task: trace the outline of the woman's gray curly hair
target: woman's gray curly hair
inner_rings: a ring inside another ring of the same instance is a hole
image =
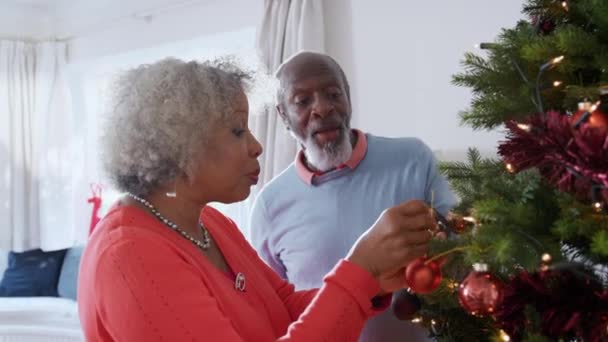
[[[238,67],[234,60],[226,58],[201,63],[195,61],[185,62],[171,57],[152,64],[140,66],[125,73],[116,81],[112,100],[112,111],[109,115],[102,140],[103,162],[105,170],[110,178],[120,190],[142,196],[147,194],[160,185],[172,182],[182,172],[189,174],[199,164],[195,157],[205,142],[209,129],[232,113],[232,105],[238,93],[248,90],[252,79],[251,74]]]

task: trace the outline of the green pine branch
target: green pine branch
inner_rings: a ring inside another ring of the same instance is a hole
[[[571,267],[582,263],[586,267],[571,270],[603,282],[605,288],[608,284],[608,274],[603,273],[608,263],[608,215],[596,212],[589,204],[581,203],[570,195],[558,191],[544,181],[536,169],[514,174],[507,173],[502,161],[482,158],[477,150],[470,148],[466,162],[441,163],[439,167],[461,200],[454,212],[473,217],[477,223],[474,229],[449,240],[431,242],[429,255],[436,256],[450,251],[443,267],[444,281],[437,292],[422,297],[423,324],[431,330],[438,341],[459,341],[464,340],[497,341],[499,336],[496,325],[491,319],[474,317],[464,312],[457,301],[454,289],[448,286],[451,281],[460,282],[470,272],[473,263],[486,262],[493,274],[504,280],[523,270],[538,271],[543,253],[551,254],[555,267]],[[568,0],[565,8],[560,0],[526,0],[523,12],[531,19],[519,21],[513,28],[502,30],[496,39],[481,53],[466,52],[462,61],[462,71],[453,76],[452,84],[471,89],[472,99],[469,107],[459,113],[462,124],[477,129],[491,130],[501,126],[508,120],[525,120],[541,108],[535,95],[537,78],[543,109],[572,113],[583,100],[594,102],[599,99],[599,87],[608,85],[608,0]],[[525,312],[527,325],[520,339],[531,342],[549,341],[540,327],[542,318],[533,306],[527,305]],[[541,65],[560,55],[564,56],[563,61],[539,74]],[[540,30],[540,23],[547,24],[548,30]],[[434,319],[438,326],[428,325]]]

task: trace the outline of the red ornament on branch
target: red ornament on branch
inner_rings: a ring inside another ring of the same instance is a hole
[[[440,285],[442,279],[441,264],[439,260],[430,260],[424,256],[413,261],[408,264],[405,274],[405,280],[408,287],[415,293],[424,294],[432,292]]]
[[[393,313],[397,319],[402,320],[411,320],[414,316],[421,308],[421,302],[419,298],[415,295],[404,289],[395,294],[394,298],[391,304]]]
[[[603,112],[600,106],[600,102],[592,105],[588,102],[583,102],[579,104],[579,110],[573,114],[571,121],[573,128],[577,129],[580,127],[585,126],[592,130],[596,131],[602,135],[606,135],[608,132],[608,114]]]
[[[474,270],[461,282],[458,294],[459,302],[465,310],[473,315],[482,316],[494,313],[502,302],[503,296],[503,285],[501,281],[488,272],[488,268],[486,264],[474,264]]]
[[[470,216],[463,216],[456,214],[449,214],[448,221],[450,222],[451,226],[456,233],[461,234],[470,231],[474,228],[476,223],[474,218]]]

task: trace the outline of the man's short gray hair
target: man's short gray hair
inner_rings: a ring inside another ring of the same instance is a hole
[[[274,77],[280,82],[276,88],[276,95],[275,100],[280,106],[284,100],[285,85],[279,81],[282,79],[285,68],[296,60],[303,58],[315,58],[317,61],[324,60],[335,67],[342,79],[349,102],[351,101],[350,96],[350,86],[348,80],[344,71],[338,62],[331,56],[320,52],[303,50],[294,54],[289,57],[278,66],[274,73]]]
[[[104,167],[108,175],[120,190],[139,195],[145,195],[160,185],[174,181],[181,173],[190,174],[200,161],[195,160],[195,156],[207,140],[209,130],[233,112],[233,105],[235,98],[239,93],[248,89],[252,78],[251,74],[242,70],[232,59],[226,58],[202,63],[194,61],[186,62],[171,57],[152,64],[140,66],[128,71],[118,78],[113,90],[112,105],[101,141]]]

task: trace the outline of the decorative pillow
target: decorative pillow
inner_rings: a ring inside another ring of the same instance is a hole
[[[84,247],[85,246],[75,246],[69,249],[68,249],[64,259],[59,278],[57,288],[59,296],[76,300],[77,298],[77,286],[80,262]]]
[[[18,253],[16,252],[9,252],[8,259],[8,266],[0,283],[0,296],[8,297],[45,296],[57,296],[57,284],[61,268],[66,250],[46,252],[38,249]]]

